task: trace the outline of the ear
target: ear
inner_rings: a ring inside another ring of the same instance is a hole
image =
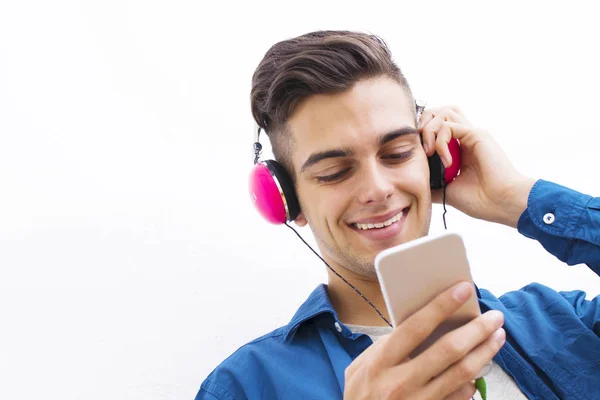
[[[301,211],[295,219],[294,222],[298,227],[302,227],[306,226],[307,222],[307,221],[305,217]]]

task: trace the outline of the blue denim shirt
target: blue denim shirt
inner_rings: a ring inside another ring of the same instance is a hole
[[[600,295],[590,301],[582,291],[558,292],[538,283],[533,283],[518,290],[507,293],[498,298],[488,291],[478,288],[477,293],[482,312],[494,309],[502,311],[505,317],[506,342],[494,359],[516,382],[525,395],[532,399],[600,399]],[[213,370],[201,385],[195,400],[268,399],[342,399],[344,390],[344,373],[349,364],[373,342],[365,334],[354,334],[339,320],[327,294],[326,285],[322,284],[315,289],[288,324],[252,341],[240,348]],[[539,180],[530,191],[527,208],[518,221],[518,231],[525,236],[537,240],[548,251],[568,265],[587,264],[596,274],[600,274],[600,198],[595,198],[547,181]]]

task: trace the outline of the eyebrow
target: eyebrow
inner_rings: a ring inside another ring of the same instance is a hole
[[[354,155],[354,152],[348,149],[337,149],[333,150],[330,150],[314,153],[309,156],[302,166],[300,172],[304,172],[308,168],[312,166],[325,159],[331,158],[335,158],[348,157]]]
[[[304,172],[308,168],[326,159],[335,158],[348,157],[354,155],[353,151],[349,149],[332,149],[311,154],[301,167],[300,172]],[[380,147],[402,136],[410,134],[418,134],[417,129],[407,126],[381,135],[378,140],[378,144]]]
[[[380,147],[402,136],[410,134],[417,134],[418,136],[418,132],[415,128],[408,126],[401,128],[385,134],[380,137],[378,143]]]

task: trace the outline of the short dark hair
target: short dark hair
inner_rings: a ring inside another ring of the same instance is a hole
[[[292,143],[286,124],[299,103],[311,95],[340,93],[348,89],[361,79],[384,75],[388,76],[402,85],[410,100],[414,101],[411,90],[405,77],[392,59],[391,53],[385,42],[379,37],[371,34],[347,31],[316,31],[276,43],[266,53],[253,75],[251,93],[251,111],[256,123],[268,134],[275,158],[294,176],[291,160]]]

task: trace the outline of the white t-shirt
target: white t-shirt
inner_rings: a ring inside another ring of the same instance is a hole
[[[500,399],[504,400],[527,400],[527,398],[521,391],[511,376],[506,373],[497,363],[493,362],[491,369],[485,376],[487,387],[487,400],[494,400]],[[375,342],[379,338],[392,332],[393,328],[388,326],[364,326],[345,324],[353,333],[366,334]],[[474,397],[477,400],[482,400],[478,392]]]

